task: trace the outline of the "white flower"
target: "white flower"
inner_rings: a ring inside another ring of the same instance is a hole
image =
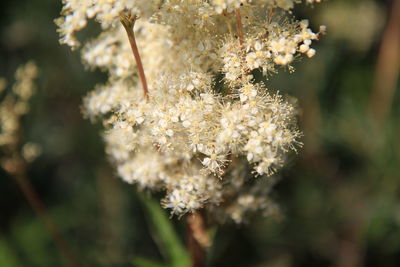
[[[263,209],[267,206],[267,199],[245,191],[250,186],[244,178],[252,172],[269,175],[283,165],[290,150],[294,150],[300,135],[296,127],[295,107],[267,87],[268,81],[261,83],[251,73],[258,68],[267,77],[277,72],[279,65],[289,65],[301,53],[311,58],[316,52],[310,45],[324,31],[323,26],[318,34],[312,32],[307,20],[296,21],[284,17],[293,11],[295,0],[214,0],[210,1],[112,0],[103,1],[81,0],[65,0],[61,19],[57,20],[62,42],[77,48],[79,42],[74,35],[87,26],[90,19],[100,23],[103,31],[98,37],[86,43],[82,50],[82,59],[88,67],[101,69],[110,75],[105,85],[100,85],[84,99],[84,114],[94,120],[102,120],[106,128],[104,135],[107,153],[124,181],[155,191],[166,191],[162,203],[174,213],[180,215],[200,209],[205,209],[210,212],[218,211],[218,218],[229,217],[240,223],[248,212]],[[144,97],[141,81],[142,73],[138,71],[124,27],[119,23],[121,17],[134,19],[134,32],[148,87],[148,94]],[[236,10],[242,12],[243,36],[239,37],[234,25]],[[265,16],[280,7],[280,14],[271,18]]]

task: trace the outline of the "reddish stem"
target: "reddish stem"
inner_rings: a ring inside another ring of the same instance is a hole
[[[197,212],[192,214],[187,217],[187,244],[188,248],[192,261],[192,267],[200,267],[204,266],[205,256],[205,249],[209,244],[209,240],[207,232],[205,228],[204,218],[200,212]]]
[[[49,214],[44,204],[41,200],[39,196],[36,192],[28,178],[26,176],[26,165],[25,161],[21,158],[14,160],[13,168],[6,168],[9,173],[14,179],[30,205],[43,223],[46,229],[52,238],[56,246],[63,257],[65,261],[66,265],[71,267],[80,266],[77,259],[74,257],[65,241],[62,237],[56,225]]]
[[[145,98],[148,100],[148,89],[147,82],[143,66],[141,59],[136,42],[135,37],[134,31],[133,29],[134,23],[137,18],[136,16],[132,17],[128,16],[121,18],[121,22],[125,29],[127,33],[131,48],[138,68],[138,71],[142,85],[143,90]]]

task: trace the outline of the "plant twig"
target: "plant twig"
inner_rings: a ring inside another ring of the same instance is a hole
[[[5,169],[16,182],[18,186],[24,195],[28,202],[44,225],[53,240],[55,244],[65,261],[66,266],[74,267],[79,266],[78,261],[73,255],[70,250],[66,243],[62,237],[56,225],[50,216],[44,204],[30,182],[26,175],[26,171],[27,167],[25,160],[19,156],[18,156],[3,166]]]
[[[187,242],[189,253],[191,257],[192,261],[192,267],[200,267],[204,266],[205,256],[205,250],[210,244],[210,240],[207,232],[205,228],[205,224],[203,216],[200,212],[197,212],[192,214],[188,215],[187,220]]]
[[[120,20],[126,31],[130,44],[133,53],[138,69],[138,71],[142,85],[144,95],[147,100],[148,100],[149,96],[148,95],[148,89],[147,82],[143,66],[141,59],[136,42],[133,28],[136,20],[137,16],[126,15],[122,15]]]
[[[392,6],[389,10],[390,14],[388,20],[382,39],[381,45],[379,51],[376,68],[374,82],[372,89],[370,103],[370,110],[372,119],[379,124],[384,122],[391,109],[392,101],[395,91],[397,81],[399,76],[400,58],[400,1],[393,1]]]

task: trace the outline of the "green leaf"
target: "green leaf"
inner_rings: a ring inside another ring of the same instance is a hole
[[[168,217],[165,210],[161,208],[159,203],[152,199],[144,196],[142,193],[137,194],[145,207],[147,216],[151,223],[152,229],[154,231],[156,240],[155,240],[158,244],[160,250],[165,256],[170,264],[168,266],[175,267],[185,267],[190,266],[190,259],[188,254],[186,250],[174,229],[170,219]]]
[[[136,267],[165,267],[170,265],[160,263],[155,261],[150,260],[140,257],[136,257],[133,261],[133,265]]]
[[[19,261],[17,254],[16,256],[13,250],[7,246],[7,242],[5,240],[1,239],[0,240],[0,266],[1,266],[13,267],[22,266],[22,265]]]

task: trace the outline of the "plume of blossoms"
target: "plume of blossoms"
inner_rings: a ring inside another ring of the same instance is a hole
[[[35,63],[31,61],[21,66],[15,71],[15,83],[8,89],[5,78],[0,78],[0,163],[0,167],[11,173],[15,172],[18,166],[20,155],[27,162],[33,161],[41,152],[41,148],[39,145],[29,142],[21,145],[21,118],[29,112],[29,100],[36,90],[35,80],[38,75],[38,69]]]
[[[74,34],[83,29],[91,18],[102,25],[103,32],[96,38],[85,44],[82,49],[82,59],[90,68],[99,68],[109,73],[109,81],[88,94],[84,100],[85,115],[93,120],[102,120],[106,128],[104,134],[107,152],[115,166],[120,177],[128,183],[137,184],[140,188],[166,192],[162,205],[179,215],[204,209],[222,219],[230,218],[240,223],[248,213],[260,210],[269,211],[274,210],[268,194],[274,179],[270,178],[261,179],[248,178],[251,173],[257,176],[270,176],[283,165],[289,152],[299,145],[300,134],[296,125],[296,109],[294,104],[266,88],[265,84],[255,82],[251,71],[260,69],[265,76],[276,72],[280,66],[289,66],[301,53],[311,58],[316,51],[310,46],[324,30],[322,26],[317,34],[310,29],[307,20],[298,21],[289,16],[295,3],[302,1],[288,0],[183,0],[149,1],[127,0],[81,1],[65,0],[61,18],[56,20],[61,36],[61,42],[75,48],[80,45]],[[131,47],[136,60],[132,56]]]

